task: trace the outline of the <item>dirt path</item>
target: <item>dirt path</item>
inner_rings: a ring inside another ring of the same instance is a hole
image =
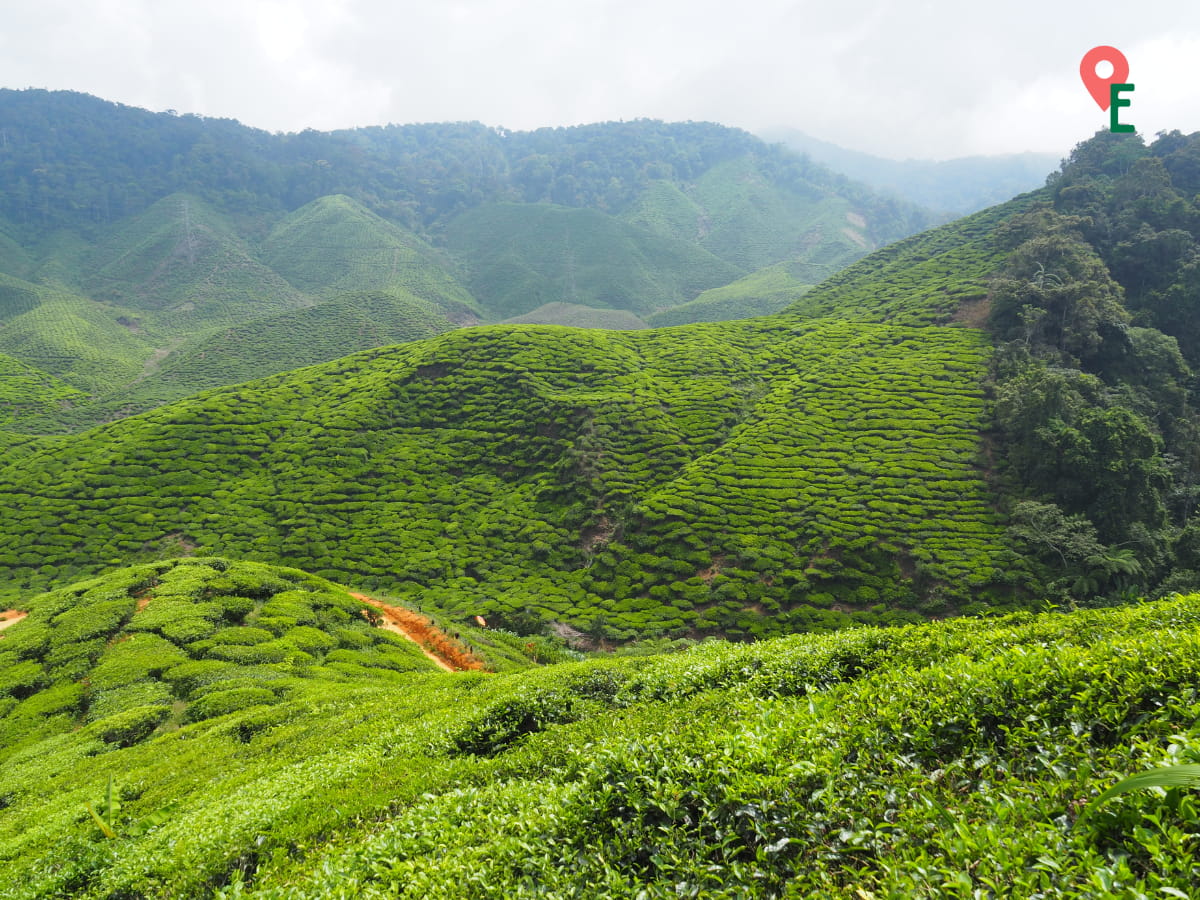
[[[17,610],[0,611],[0,630],[5,629],[23,620],[28,614],[25,612]]]
[[[452,672],[483,669],[483,663],[420,614],[404,607],[389,605],[361,593],[350,592],[350,595],[379,609],[383,617],[383,627],[401,635],[416,643],[425,655],[445,671]]]

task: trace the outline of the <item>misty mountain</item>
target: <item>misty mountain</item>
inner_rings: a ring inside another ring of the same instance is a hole
[[[893,160],[845,148],[788,127],[763,132],[763,137],[806,155],[816,162],[852,178],[926,208],[956,215],[964,215],[1006,200],[1015,195],[1041,186],[1060,161],[1059,154],[1029,152],[1017,154],[961,157],[942,161],[915,159]]]

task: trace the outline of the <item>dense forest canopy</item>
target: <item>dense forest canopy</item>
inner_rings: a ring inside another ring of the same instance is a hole
[[[832,192],[871,207],[871,234],[878,241],[908,233],[931,221],[918,207],[885,197],[781,147],[770,147],[747,132],[709,123],[640,120],[518,132],[475,122],[378,126],[330,132],[271,134],[230,120],[149,112],[74,93],[0,90],[0,183],[8,186],[0,200],[0,214],[16,223],[41,228],[78,227],[109,222],[139,212],[158,199],[179,191],[191,192],[232,213],[290,211],[320,197],[344,193],[384,216],[417,230],[434,227],[466,209],[494,201],[547,202],[619,213],[653,180],[693,181],[720,163],[749,154],[757,157],[766,176],[799,193]]]
[[[1050,181],[1041,204],[998,229],[996,239],[1008,255],[990,293],[990,324],[1000,345],[993,364],[997,432],[1006,465],[1003,491],[1021,500],[1013,505],[1011,535],[1037,566],[1050,590],[1075,601],[1104,596],[1110,600],[1200,587],[1200,520],[1196,519],[1200,438],[1194,370],[1200,361],[1200,206],[1200,136],[1164,132],[1148,147],[1139,137],[1102,133],[1078,147]]]

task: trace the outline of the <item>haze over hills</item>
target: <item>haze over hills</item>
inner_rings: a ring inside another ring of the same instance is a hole
[[[939,161],[915,159],[899,160],[888,159],[838,146],[793,129],[778,129],[762,133],[765,140],[779,142],[844,175],[929,209],[955,215],[965,215],[1042,185],[1048,175],[1058,167],[1061,155],[1030,152],[1019,154],[965,157]]]

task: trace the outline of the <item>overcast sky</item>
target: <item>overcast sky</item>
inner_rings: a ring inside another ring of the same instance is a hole
[[[0,87],[70,89],[141,107],[232,118],[274,132],[444,120],[474,120],[515,129],[642,117],[709,120],[756,130],[791,127],[844,146],[885,156],[936,158],[1029,150],[1064,153],[1109,122],[1079,81],[1082,55],[1098,43],[1116,46],[1129,58],[1133,105],[1121,115],[1149,138],[1162,129],[1200,130],[1200,1],[1068,2],[1014,0],[985,4],[962,0],[845,0],[819,3],[784,0],[303,0],[0,0]]]

